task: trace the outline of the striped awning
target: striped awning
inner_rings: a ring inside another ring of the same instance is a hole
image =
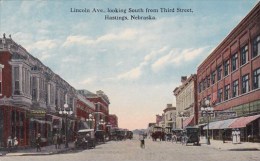
[[[195,121],[192,120],[194,120],[194,116],[192,116],[188,118],[183,121],[183,128],[185,128],[187,126],[193,125],[191,124]]]
[[[260,114],[258,115],[256,115],[244,117],[237,118],[229,127],[230,128],[243,128],[247,126],[247,124],[248,124],[257,119],[260,118]]]

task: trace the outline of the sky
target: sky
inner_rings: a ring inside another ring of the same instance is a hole
[[[148,123],[155,122],[155,114],[162,114],[167,104],[176,104],[173,90],[180,85],[181,76],[189,76],[195,73],[200,64],[250,11],[259,1],[255,0],[171,0],[62,0],[0,0],[0,34],[12,35],[14,41],[22,46],[31,54],[36,57],[76,89],[84,89],[94,92],[101,90],[110,98],[109,112],[118,115],[119,127],[128,129],[147,128]],[[155,20],[131,20],[131,15],[150,16],[155,17]],[[129,20],[105,20],[105,15],[112,16],[127,16]],[[129,13],[129,8],[136,9],[143,9],[144,12]],[[91,12],[70,12],[75,9],[89,9]],[[174,12],[161,12],[161,8],[174,9]],[[112,13],[107,10],[127,10],[127,12]],[[178,7],[193,12],[177,12]],[[105,12],[93,12],[93,9],[101,9]],[[155,8],[159,12],[145,12]]]

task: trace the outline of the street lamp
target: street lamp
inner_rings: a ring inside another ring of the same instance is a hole
[[[101,119],[98,124],[101,125],[102,125],[102,129],[100,130],[103,130],[103,126],[105,123],[103,119]]]
[[[61,109],[59,110],[59,114],[62,115],[66,116],[65,117],[65,148],[68,148],[68,138],[67,134],[68,136],[68,130],[67,132],[68,128],[67,130],[68,126],[67,128],[68,124],[68,118],[67,120],[68,115],[72,115],[73,113],[73,111],[71,109],[67,110],[68,106],[68,105],[66,102],[64,105],[64,109],[63,110]]]
[[[89,114],[89,118],[85,120],[89,123],[89,127],[92,128],[93,122],[95,120],[93,115],[91,114]]]
[[[183,119],[185,116],[184,112],[181,112],[179,115],[180,118],[181,116],[181,129],[183,129]]]
[[[207,135],[206,137],[207,145],[210,145],[209,129],[209,117],[214,114],[214,108],[212,107],[210,107],[210,102],[209,100],[205,100],[205,105],[201,107],[202,116],[206,116],[207,118]]]

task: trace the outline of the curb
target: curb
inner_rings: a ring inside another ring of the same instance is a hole
[[[67,148],[69,149],[65,149],[60,151],[52,152],[48,152],[34,153],[9,153],[2,155],[3,156],[9,157],[16,156],[39,156],[43,155],[41,156],[47,155],[51,155],[63,153],[74,149],[72,148]],[[1,152],[0,155],[1,156]]]

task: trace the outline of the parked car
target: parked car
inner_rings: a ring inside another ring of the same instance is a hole
[[[75,142],[75,148],[82,148],[84,149],[95,148],[96,144],[94,132],[94,129],[82,129],[78,131],[77,134]]]
[[[95,134],[96,142],[99,143],[105,143],[106,134],[104,130],[96,130]]]
[[[183,136],[184,134],[183,140],[183,144],[193,143],[195,145],[199,145],[200,138],[199,135],[199,128],[197,127],[186,127],[184,130]]]

